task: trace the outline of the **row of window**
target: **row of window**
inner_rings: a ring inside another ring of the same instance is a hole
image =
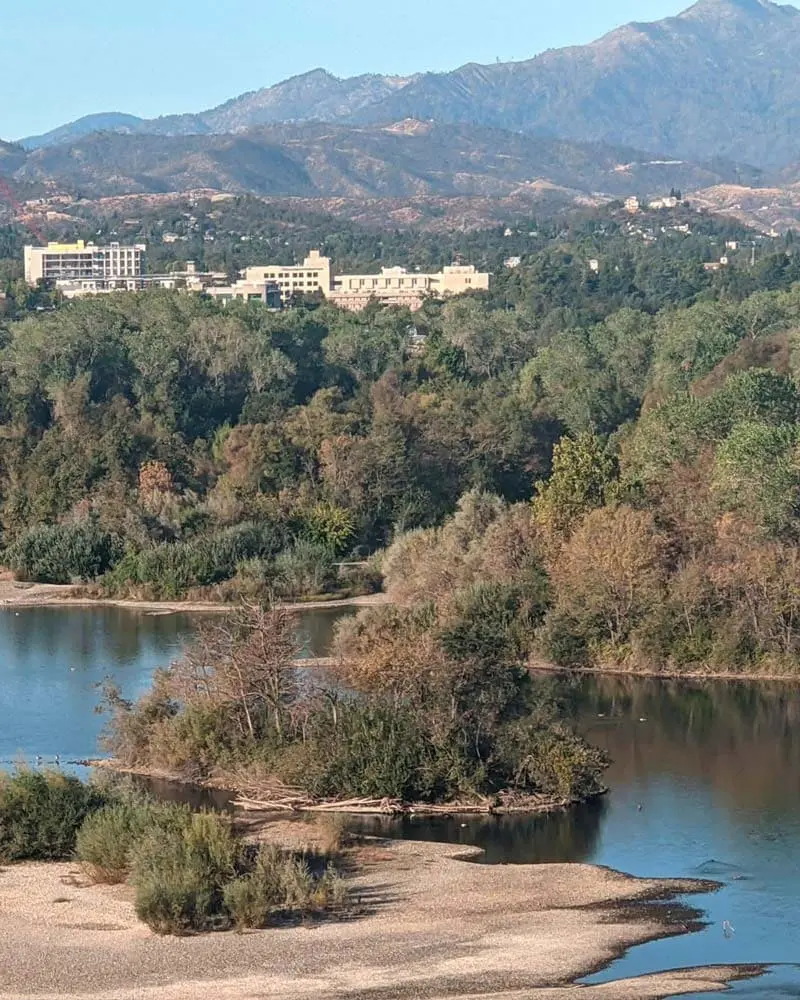
[[[304,272],[290,271],[288,272],[267,273],[266,277],[270,279],[300,279],[304,277]],[[319,272],[305,272],[305,278],[319,278]]]

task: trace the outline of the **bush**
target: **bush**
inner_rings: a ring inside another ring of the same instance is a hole
[[[235,839],[229,820],[211,813],[191,814],[176,807],[167,807],[167,823],[157,821],[129,854],[137,915],[158,934],[179,934],[231,927],[264,927],[274,920],[316,913],[344,904],[346,885],[326,857],[290,852],[266,845],[256,849]]]
[[[508,726],[501,733],[498,743],[497,764],[501,780],[510,787],[565,799],[578,799],[594,795],[602,790],[601,776],[610,763],[608,755],[601,749],[593,746],[567,728],[557,725],[543,726],[526,718]]]
[[[26,860],[65,860],[74,853],[77,832],[87,817],[104,805],[105,797],[95,789],[75,779],[56,773],[21,772],[9,777],[0,777],[0,860],[7,862]]]
[[[230,822],[220,816],[208,813],[193,814],[185,825],[166,830],[153,830],[137,845],[131,856],[131,882],[135,890],[135,907],[138,916],[158,934],[182,934],[225,926],[228,922],[224,902],[224,887],[236,877],[240,850],[232,832]]]
[[[312,736],[299,753],[292,747],[275,765],[281,776],[290,783],[296,782],[319,797],[388,797],[408,801],[428,800],[432,797],[437,780],[432,751],[421,719],[413,712],[397,705],[373,700],[353,702],[340,707],[337,726],[332,725],[328,713],[319,713],[312,721]]]
[[[287,853],[272,845],[263,845],[259,851],[252,871],[229,884],[225,891],[225,904],[236,926],[240,928],[263,928],[276,919],[319,912],[343,905],[346,898],[346,885],[331,864],[326,865],[321,875],[315,874],[313,866],[315,858],[301,854]]]
[[[78,832],[76,842],[76,854],[93,881],[108,884],[124,883],[130,873],[133,852],[146,837],[182,830],[188,824],[191,814],[188,807],[155,803],[143,796],[108,805],[88,817]]]
[[[321,594],[334,584],[336,577],[333,552],[327,545],[300,538],[292,547],[280,553],[275,560],[274,568],[276,589],[281,596],[291,598]]]
[[[239,565],[249,560],[271,558],[284,542],[281,532],[271,524],[244,523],[212,535],[175,543],[165,543],[152,548],[128,552],[103,582],[110,593],[127,593],[133,588],[144,588],[156,599],[172,599],[182,597],[192,588],[209,586],[220,583],[234,576]]]
[[[122,557],[122,543],[118,536],[104,531],[93,520],[76,524],[34,526],[22,535],[5,553],[5,561],[21,580],[65,585],[75,579],[90,581],[104,574]]]

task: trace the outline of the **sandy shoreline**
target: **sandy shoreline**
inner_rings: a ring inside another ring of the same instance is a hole
[[[78,608],[113,607],[154,614],[191,613],[213,613],[228,612],[236,608],[236,603],[197,601],[142,601],[123,599],[99,599],[80,596],[80,587],[71,585],[43,584],[21,584],[11,581],[0,581],[0,607],[22,608],[43,607],[74,607]],[[368,607],[387,603],[387,595],[380,593],[352,598],[289,603],[280,606],[292,611],[318,610],[353,607]]]
[[[0,999],[5,1000],[63,997],[73,1000],[151,1000],[264,1000],[268,998],[319,998],[323,1000],[468,1000],[477,996],[509,1000],[556,1000],[575,995],[575,980],[604,965],[632,945],[685,931],[692,915],[676,904],[667,908],[654,901],[713,886],[690,881],[637,879],[590,865],[489,866],[465,863],[475,849],[428,843],[376,841],[359,849],[352,889],[356,904],[352,917],[308,927],[291,927],[244,934],[227,933],[191,938],[158,938],[136,920],[128,888],[88,887],[76,865],[21,865],[0,870]],[[581,996],[644,1000],[680,993],[720,990],[743,970],[715,968],[679,971],[581,989]]]
[[[77,608],[112,607],[153,615],[182,614],[212,614],[230,612],[236,605],[232,603],[201,601],[143,601],[124,599],[100,599],[77,596],[82,588],[74,585],[36,584],[22,584],[7,580],[0,580],[0,608],[71,607]],[[561,667],[539,660],[531,660],[528,665],[531,672],[546,674],[569,674],[693,681],[723,680],[733,681],[798,682],[800,673],[744,673],[701,671],[648,671],[601,667]],[[352,598],[290,603],[280,605],[288,610],[298,612],[329,609],[374,607],[389,603],[388,595],[379,593]],[[300,666],[323,668],[331,666],[333,661],[328,656],[305,659]]]

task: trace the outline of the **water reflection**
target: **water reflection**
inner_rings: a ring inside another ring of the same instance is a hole
[[[774,966],[762,981],[736,984],[730,996],[753,998],[800,997],[800,975],[789,963],[797,961],[798,901],[800,894],[800,694],[797,684],[682,683],[634,678],[548,677],[537,680],[540,698],[561,703],[591,740],[607,748],[614,761],[608,775],[611,795],[585,808],[555,815],[387,820],[363,818],[358,827],[385,834],[483,846],[488,864],[584,860],[645,876],[697,876],[713,865],[725,887],[716,893],[687,900],[705,912],[708,925],[703,931],[636,947],[596,978],[615,979],[671,968],[711,964],[750,963]],[[147,688],[153,669],[178,654],[197,621],[181,615],[151,616],[111,608],[86,610],[43,608],[19,611],[0,610],[0,762],[42,754],[46,761],[93,756],[102,719],[95,714],[98,682],[112,675],[129,697]],[[301,615],[299,626],[309,654],[324,655],[338,609]],[[160,794],[186,796],[165,785]],[[725,920],[736,929],[731,936],[722,931]],[[203,793],[201,805],[220,804]]]
[[[112,677],[126,697],[135,698],[148,689],[153,671],[177,657],[195,629],[200,616],[142,613],[111,607],[86,608],[43,607],[16,610],[0,609],[0,769],[22,760],[33,764],[41,754],[44,764],[52,764],[57,754],[62,762],[96,756],[103,718],[96,713],[102,681]],[[334,622],[344,614],[353,613],[349,608],[300,612],[296,617],[304,655],[319,656],[328,652]]]
[[[569,861],[583,862],[592,857],[596,850],[603,817],[608,807],[608,799],[602,798],[570,812],[562,811],[544,815],[513,814],[498,816],[466,816],[404,817],[400,820],[377,816],[355,817],[347,823],[352,830],[371,835],[479,846],[485,852],[479,863],[496,864]]]
[[[556,679],[551,676],[540,680],[540,697],[561,702],[592,741],[605,747],[615,761],[608,773],[609,797],[597,806],[552,816],[438,820],[422,819],[380,824],[382,833],[481,845],[489,863],[587,861],[643,876],[702,877],[710,873],[724,885],[719,892],[689,897],[686,901],[705,913],[706,926],[698,933],[660,940],[634,949],[588,982],[604,982],[673,968],[725,964],[772,965],[772,971],[760,981],[737,983],[729,995],[761,999],[800,996],[800,971],[796,968],[800,885],[800,693],[796,684],[680,683],[634,678],[575,677]],[[736,931],[726,934],[725,921]]]

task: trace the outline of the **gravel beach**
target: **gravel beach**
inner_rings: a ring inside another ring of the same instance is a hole
[[[271,998],[345,998],[349,1000],[475,1000],[490,997],[511,1000],[558,1000],[576,994],[575,979],[604,964],[627,947],[669,933],[682,933],[685,916],[677,905],[666,924],[663,909],[647,901],[699,888],[696,882],[641,880],[590,865],[487,866],[466,862],[477,852],[449,845],[379,841],[358,849],[352,887],[355,913],[344,920],[240,934],[226,933],[184,938],[158,938],[136,919],[129,888],[89,886],[76,864],[25,864],[0,870],[0,999],[65,997],[80,1000],[260,1000]],[[649,1000],[670,994],[720,990],[736,973],[730,968],[671,973],[580,989],[583,997]]]

